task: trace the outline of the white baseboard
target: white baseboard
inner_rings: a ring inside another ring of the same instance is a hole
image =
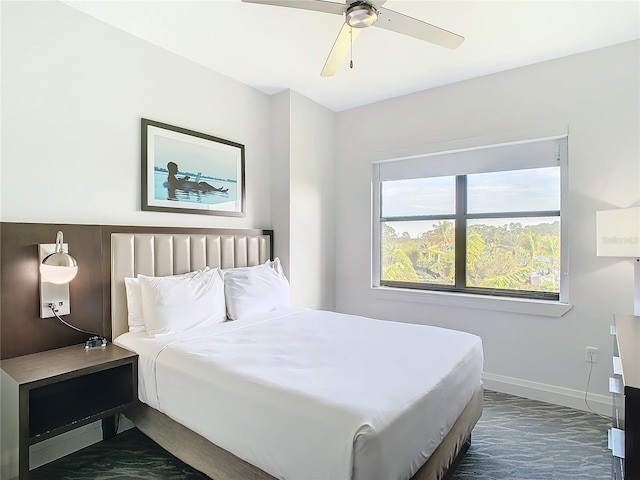
[[[529,381],[485,372],[483,376],[484,385],[486,389],[563,406],[586,411],[590,411],[585,403],[585,392],[552,385]],[[612,397],[610,396],[589,393],[587,398],[590,408],[595,412],[601,415],[612,416]]]
[[[31,446],[29,458],[30,469],[36,468],[94,444],[102,440],[102,430],[101,421],[97,421],[92,423],[61,434]],[[123,415],[120,414],[118,424],[118,433],[132,428],[135,424]]]

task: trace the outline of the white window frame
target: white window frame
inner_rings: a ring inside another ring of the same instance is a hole
[[[454,305],[464,307],[559,317],[573,308],[569,301],[567,197],[568,187],[568,134],[563,134],[521,140],[490,143],[490,138],[465,147],[439,150],[437,146],[425,149],[428,153],[400,156],[389,156],[373,162],[372,191],[372,255],[371,286],[381,299],[409,301],[442,305]],[[558,165],[561,171],[561,203],[560,208],[561,230],[561,272],[559,300],[546,300],[432,290],[422,290],[381,286],[381,182],[389,180],[513,170]],[[515,164],[512,153],[517,153],[519,161]]]

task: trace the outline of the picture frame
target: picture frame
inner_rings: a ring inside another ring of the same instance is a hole
[[[169,212],[241,217],[245,217],[245,150],[244,145],[207,134],[147,119],[141,118],[141,155],[142,179],[141,190],[142,197],[141,206],[143,211]]]

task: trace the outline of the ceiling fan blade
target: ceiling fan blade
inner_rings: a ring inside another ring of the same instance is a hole
[[[345,23],[339,33],[335,41],[331,51],[321,72],[321,76],[326,77],[333,76],[349,51],[352,43],[357,37],[362,29],[352,28]]]
[[[387,0],[370,0],[366,2],[370,4],[373,6],[378,10],[385,4]]]
[[[346,8],[345,3],[338,3],[321,0],[242,0],[243,2],[276,6],[295,8],[337,14],[343,14]]]
[[[387,9],[380,9],[379,14],[378,21],[373,24],[375,26],[419,39],[428,42],[451,49],[457,48],[464,41],[464,37],[427,23],[412,17]]]

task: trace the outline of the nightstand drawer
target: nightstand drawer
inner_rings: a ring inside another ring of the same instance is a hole
[[[609,390],[611,394],[613,409],[612,413],[613,423],[613,427],[621,429],[624,429],[625,417],[625,406],[624,385],[620,376],[616,376],[614,377],[610,377],[609,382]]]
[[[612,357],[613,367],[613,374],[618,375],[622,376],[623,375],[623,371],[621,359],[619,356],[614,356]]]
[[[608,432],[608,449],[611,450],[613,456],[618,458],[625,459],[625,431],[615,428],[611,428]]]

